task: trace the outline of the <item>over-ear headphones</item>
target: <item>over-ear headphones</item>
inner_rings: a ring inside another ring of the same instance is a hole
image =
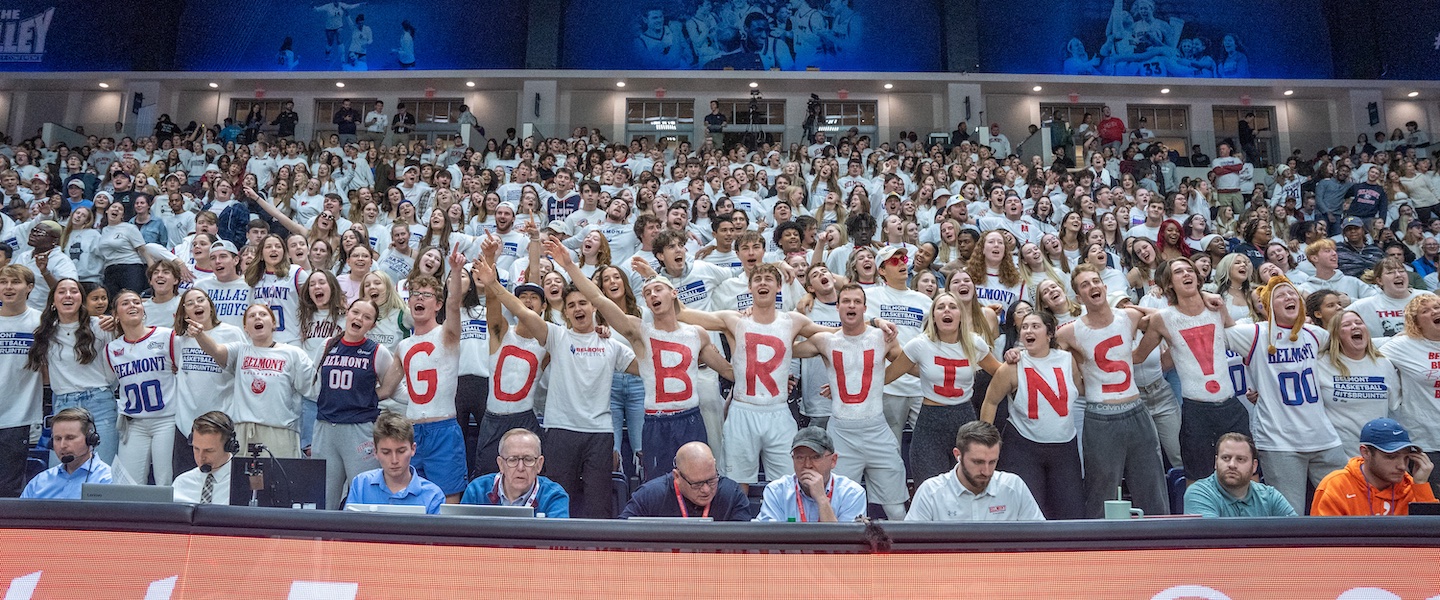
[[[70,407],[59,412],[71,411],[79,416],[83,418],[82,431],[85,436],[85,443],[92,450],[100,445],[101,441],[94,419],[89,411],[80,407]],[[58,414],[50,416],[47,425],[53,430],[53,421]],[[54,443],[53,433],[50,442],[50,450],[55,451],[55,441]]]
[[[223,449],[227,454],[235,454],[239,452],[239,444],[235,429],[227,417],[223,420],[210,417],[208,414],[202,414],[195,419],[198,421],[202,421],[220,429],[226,434],[226,440]]]

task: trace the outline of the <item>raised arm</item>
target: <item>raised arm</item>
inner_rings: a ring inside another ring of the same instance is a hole
[[[553,238],[545,241],[545,248],[557,265],[564,270],[574,286],[594,304],[599,313],[605,318],[605,322],[614,330],[635,343],[641,343],[641,331],[639,319],[626,313],[610,299],[606,297],[595,283],[585,276],[583,272],[574,262],[569,254],[558,241]]]
[[[245,188],[245,193],[268,214],[275,218],[281,225],[291,232],[308,237],[310,232],[308,227],[303,226],[284,214],[268,200],[263,198],[251,188]]]
[[[482,260],[476,262],[474,274],[478,285],[483,285],[489,300],[498,299],[511,313],[516,315],[518,322],[516,334],[533,339],[543,345],[548,341],[548,328],[546,322],[537,314],[526,307],[520,300],[501,285],[496,278],[496,273],[493,265]]]
[[[466,291],[464,287],[465,283],[463,269],[466,259],[459,249],[460,244],[456,242],[452,248],[449,258],[450,273],[447,288],[448,292],[445,305],[444,342],[447,346],[458,346],[460,341],[462,328],[461,319],[461,306]]]
[[[682,304],[677,314],[677,319],[682,322],[696,325],[708,331],[721,332],[730,332],[735,320],[739,318],[739,313],[734,311],[721,311],[711,312],[689,309]]]

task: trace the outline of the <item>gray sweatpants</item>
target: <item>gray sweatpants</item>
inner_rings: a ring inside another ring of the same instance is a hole
[[[1180,438],[1181,418],[1181,408],[1180,403],[1168,381],[1162,378],[1150,384],[1137,386],[1155,426],[1161,447],[1173,466],[1182,466]]]
[[[337,510],[350,482],[356,475],[380,467],[374,455],[373,432],[374,422],[351,424],[338,424],[316,421],[311,448],[311,458],[326,460],[326,510]]]
[[[1087,518],[1102,518],[1104,514],[1104,501],[1116,499],[1117,490],[1123,481],[1129,489],[1134,506],[1143,510],[1146,515],[1169,515],[1169,502],[1159,443],[1154,423],[1143,401],[1138,400],[1120,405],[1089,403],[1085,407],[1083,437],[1085,512]]]
[[[1305,504],[1307,482],[1317,486],[1325,476],[1334,471],[1345,467],[1349,457],[1337,446],[1326,450],[1303,452],[1259,450],[1259,458],[1265,482],[1281,493],[1298,515],[1307,515],[1308,508]]]

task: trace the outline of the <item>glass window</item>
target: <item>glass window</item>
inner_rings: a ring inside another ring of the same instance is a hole
[[[1214,128],[1217,144],[1222,141],[1230,141],[1237,150],[1245,153],[1247,160],[1257,165],[1269,165],[1277,158],[1278,143],[1273,124],[1275,120],[1275,110],[1273,106],[1217,106],[1213,108]],[[1244,144],[1239,135],[1240,121],[1247,115],[1254,115],[1248,120],[1255,139],[1252,148],[1239,147]]]
[[[757,100],[756,105],[756,117],[752,124],[759,125],[785,125],[785,100]],[[724,99],[718,100],[721,113],[727,117],[729,123],[738,125],[751,124],[749,108],[750,99]]]
[[[338,98],[316,99],[315,121],[318,129],[334,129],[332,122],[335,111],[340,109],[343,99]],[[351,98],[351,108],[359,112],[362,116],[374,109],[375,98]],[[391,107],[387,106],[387,112]]]
[[[822,118],[821,131],[833,132],[854,127],[875,127],[877,123],[877,103],[873,101],[822,101],[820,107]]]
[[[419,99],[403,99],[399,101],[405,104],[409,112],[415,116],[417,126],[422,126],[428,124],[442,124],[457,123],[461,112],[460,108],[465,102],[459,98],[439,99],[435,98]]]
[[[1164,144],[1166,148],[1183,156],[1189,155],[1190,146],[1189,105],[1129,105],[1128,110],[1128,127],[1132,133],[1142,127],[1153,132],[1158,141]]]
[[[293,101],[287,98],[280,99],[235,99],[231,100],[232,108],[229,116],[242,125],[254,105],[260,105],[265,116],[267,125],[282,111],[285,103]]]
[[[686,128],[693,128],[695,120],[694,99],[659,100],[628,99],[626,105],[626,126],[658,130]]]

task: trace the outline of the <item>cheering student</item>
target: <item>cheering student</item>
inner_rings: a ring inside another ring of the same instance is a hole
[[[119,384],[122,409],[118,426],[119,438],[117,482],[142,483],[147,482],[152,470],[156,485],[170,485],[173,478],[173,463],[165,458],[173,452],[175,406],[178,399],[176,335],[170,328],[145,326],[146,315],[141,297],[134,291],[122,290],[115,300],[115,316],[122,334],[107,345],[105,357]]]

